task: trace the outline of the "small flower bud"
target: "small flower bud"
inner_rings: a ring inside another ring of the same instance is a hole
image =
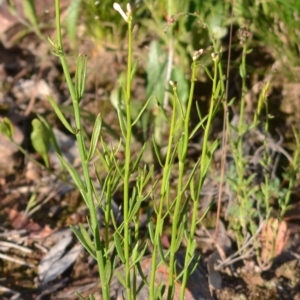
[[[177,81],[174,81],[170,80],[169,83],[174,89],[176,89],[178,84]]]
[[[131,15],[132,11],[132,9],[130,3],[127,3],[127,7],[126,5],[127,11],[127,15]]]
[[[202,49],[195,51],[192,57],[193,61],[197,60],[202,54],[203,53],[203,49]]]
[[[214,51],[211,55],[213,61],[216,62],[219,60],[219,53],[215,52]]]

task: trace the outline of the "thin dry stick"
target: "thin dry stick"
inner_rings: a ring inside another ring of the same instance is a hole
[[[9,256],[4,254],[0,253],[0,257],[1,259],[13,262],[17,264],[19,264],[27,266],[32,268],[36,267],[34,265],[26,262],[26,261],[12,257]]]
[[[245,259],[251,257],[254,249],[255,249],[255,246],[253,245],[254,241],[261,232],[265,222],[262,222],[259,227],[255,234],[254,234],[251,238],[249,234],[245,242],[240,249],[220,263],[215,269],[217,271],[221,269],[225,266],[231,265],[232,264],[237,261]],[[251,245],[252,245],[244,254],[243,252]]]
[[[26,247],[18,245],[18,244],[13,243],[4,241],[0,241],[0,249],[7,248],[12,248],[17,249],[25,253],[31,254],[33,251],[30,249]]]
[[[232,0],[231,5],[231,17],[230,32],[229,41],[228,56],[226,76],[226,87],[224,103],[224,112],[223,129],[223,133],[222,142],[223,148],[221,162],[221,167],[220,186],[218,195],[217,210],[216,222],[215,231],[215,240],[217,240],[217,236],[219,231],[219,223],[220,217],[221,205],[224,177],[226,166],[227,140],[228,136],[227,131],[228,130],[226,121],[228,117],[228,108],[227,103],[228,99],[229,87],[230,64],[231,56],[232,36],[233,30],[233,10],[234,0]]]
[[[203,226],[203,228],[208,237],[212,240],[215,245],[215,246],[217,249],[222,260],[223,261],[227,260],[226,259],[225,251],[223,249],[217,242],[217,241],[213,239],[213,238],[210,234],[208,230],[207,230],[205,226]]]

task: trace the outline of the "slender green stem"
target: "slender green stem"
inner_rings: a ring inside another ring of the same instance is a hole
[[[238,125],[239,130],[242,130],[244,121],[243,118],[244,118],[245,102],[245,96],[247,91],[246,84],[246,62],[247,48],[247,44],[245,43],[244,42],[242,56],[242,61],[241,63],[243,71],[242,78],[242,97],[240,111],[239,127]]]
[[[106,199],[105,206],[105,210],[104,214],[105,222],[104,221],[105,227],[105,249],[108,249],[109,247],[109,227],[111,215],[111,208],[112,190],[111,191],[112,183],[112,179],[110,176],[110,174],[108,174],[109,178],[108,177],[108,182],[106,186],[106,193],[105,197]]]
[[[131,134],[132,136],[131,127],[132,127],[131,120],[131,106],[130,108],[131,100],[131,82],[132,60],[132,24],[131,19],[128,22],[128,48],[127,71],[126,96],[125,102],[126,110],[126,130],[125,153],[125,159],[124,182],[124,208],[124,247],[125,265],[126,275],[125,273],[126,291],[127,298],[128,300],[132,299],[131,287],[130,274],[130,239],[131,241],[129,227],[130,223],[129,214],[129,204],[130,198],[129,194],[130,186],[130,176],[131,172],[130,168],[131,154]]]
[[[185,159],[186,154],[183,146],[182,153],[180,149],[179,158],[179,170],[177,190],[177,196],[175,200],[175,206],[172,218],[171,244],[170,247],[169,270],[168,283],[168,294],[167,299],[170,300],[173,298],[174,288],[174,281],[175,261],[176,245],[178,236],[178,232],[180,210],[182,205],[182,198],[183,194],[182,187],[183,183],[182,181],[184,169],[184,165]],[[176,108],[178,99],[177,98],[177,94],[176,89],[174,89],[173,104],[173,116],[176,116],[177,114]],[[186,136],[182,137],[185,141]],[[180,139],[178,143],[181,143]],[[188,140],[188,135],[187,138]]]
[[[213,81],[212,94],[208,116],[208,117],[205,128],[203,142],[201,159],[200,168],[200,175],[199,182],[197,190],[197,197],[200,197],[200,193],[205,179],[205,173],[207,156],[207,152],[209,137],[209,135],[211,124],[213,117],[213,113],[215,106],[216,100],[218,100],[214,98],[218,95],[215,95],[218,79],[218,66],[219,58],[218,58],[214,60],[214,74]]]
[[[246,65],[247,45],[245,42],[243,45],[242,60],[241,64],[242,72],[242,94],[239,119],[238,130],[237,160],[236,161],[237,170],[239,181],[239,187],[240,191],[238,192],[238,196],[241,202],[239,203],[241,211],[245,214],[245,201],[247,201],[246,197],[247,191],[246,192],[247,187],[244,183],[245,165],[244,157],[243,152],[243,136],[245,133],[244,117],[245,113],[245,97],[247,89],[246,84]],[[246,221],[242,226],[245,232]]]
[[[183,181],[184,167],[184,163],[186,159],[189,137],[189,126],[190,116],[193,99],[195,85],[196,77],[196,70],[197,68],[196,61],[193,61],[192,66],[191,84],[188,102],[184,124],[184,151],[182,159],[183,163],[181,166],[182,169],[180,173],[180,181]],[[194,235],[196,228],[196,222],[198,206],[198,202],[193,200],[193,212],[192,217],[191,228],[189,234],[188,242],[186,251],[185,256],[185,266],[187,265],[189,258],[191,254],[191,246]],[[185,295],[185,289],[189,274],[187,270],[183,275],[180,295],[180,299],[183,300]]]
[[[164,224],[163,211],[164,203],[166,202],[167,196],[166,194],[168,189],[170,172],[172,167],[172,162],[171,160],[173,144],[175,134],[174,130],[176,122],[176,112],[175,108],[172,112],[172,115],[170,127],[170,132],[168,141],[167,152],[164,166],[163,171],[162,183],[160,193],[159,208],[156,216],[157,220],[156,221],[156,225],[154,237],[154,243],[153,247],[152,260],[151,273],[149,287],[149,299],[155,299],[154,293],[155,289],[155,279],[158,247],[160,242],[159,240],[162,234],[163,222]],[[175,106],[175,100],[173,104]]]
[[[266,171],[265,178],[265,195],[264,195],[266,211],[266,215],[268,216],[270,212],[270,201],[271,197],[269,194],[270,191],[269,186],[269,181],[270,177],[268,173]],[[267,161],[271,158],[268,156],[267,141],[267,135],[264,135],[264,145],[263,160],[266,164],[268,166],[270,161]],[[265,127],[264,129],[266,133],[269,132],[269,123],[267,118],[265,125]],[[268,110],[268,103],[266,102],[265,107],[266,111],[266,115],[267,117],[269,113]]]
[[[85,183],[86,187],[86,191],[82,191],[82,195],[89,209],[90,214],[91,218],[91,228],[95,243],[96,255],[98,264],[98,268],[100,280],[102,284],[103,299],[108,300],[109,298],[109,289],[105,283],[105,261],[103,247],[101,246],[99,228],[97,217],[97,213],[93,198],[93,189],[91,179],[89,173],[87,157],[87,152],[83,138],[80,110],[79,103],[80,99],[78,99],[75,90],[67,64],[63,49],[61,32],[60,13],[60,0],[55,0],[56,16],[57,45],[56,51],[60,58],[64,73],[67,83],[71,97],[74,111],[75,121],[75,133],[79,149],[81,159],[84,178]]]

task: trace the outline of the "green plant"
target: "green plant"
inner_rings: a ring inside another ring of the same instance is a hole
[[[248,92],[246,85],[246,60],[247,56],[252,50],[248,48],[250,33],[246,25],[240,29],[239,36],[243,49],[242,60],[239,69],[242,80],[242,93],[239,114],[237,120],[234,124],[227,122],[229,138],[230,150],[234,163],[230,166],[227,179],[234,195],[234,200],[228,210],[229,214],[229,225],[235,233],[238,249],[243,249],[243,253],[249,253],[249,249],[254,246],[257,259],[260,263],[260,251],[261,245],[258,238],[254,239],[253,243],[249,245],[249,235],[258,237],[258,233],[262,228],[262,224],[265,220],[267,223],[270,217],[274,217],[281,221],[289,207],[291,192],[295,186],[295,175],[299,167],[299,153],[297,146],[292,157],[287,153],[270,138],[269,120],[274,117],[269,114],[268,103],[268,92],[270,88],[270,81],[265,81],[262,87],[255,112],[251,115],[245,113],[246,103],[245,99]],[[288,188],[282,188],[279,177],[280,172],[276,169],[272,169],[273,166],[277,166],[277,157],[275,153],[283,153],[289,161],[290,165],[290,172],[284,172],[283,177],[288,181]],[[272,199],[276,199],[280,209],[276,212],[272,203]],[[255,165],[256,171],[249,173],[251,164]],[[256,150],[254,144],[258,142],[261,146]],[[295,141],[298,146],[299,140],[295,132]],[[268,259],[268,264],[273,258],[273,253]],[[271,238],[276,239],[277,233]],[[248,243],[248,247],[243,247]],[[254,254],[250,252],[250,256]]]
[[[98,1],[86,0],[88,1],[77,0],[71,2],[68,8],[67,21],[67,30],[73,44],[76,45],[78,23],[83,23],[85,32],[93,41],[96,45],[100,44],[102,47],[103,44],[115,47],[124,39],[126,31],[126,26],[120,19],[114,10],[111,9],[114,2],[113,0]],[[120,4],[125,6],[127,2],[121,0]]]
[[[298,42],[300,34],[299,18],[300,4],[298,0],[286,1],[268,1],[234,0],[234,14],[239,24],[241,25],[243,19],[249,19],[252,23],[252,30],[255,36],[259,37],[259,44],[262,42],[268,46],[270,51],[275,59],[281,61],[285,67],[280,70],[289,76],[294,73],[292,67],[298,64],[299,47]]]
[[[102,285],[104,299],[109,299],[109,291],[107,284],[110,279],[110,271],[112,267],[109,263],[106,256],[105,250],[100,239],[99,225],[97,217],[96,205],[94,202],[94,186],[89,173],[89,164],[95,152],[100,134],[101,130],[101,119],[99,114],[95,122],[90,145],[88,149],[83,139],[83,135],[81,115],[79,104],[85,90],[86,70],[86,57],[79,55],[76,66],[75,82],[73,84],[71,77],[66,61],[65,54],[63,49],[61,33],[60,12],[60,1],[56,0],[55,4],[56,14],[57,42],[50,41],[54,49],[53,53],[60,58],[64,73],[72,100],[75,119],[75,127],[71,126],[55,102],[49,97],[50,102],[57,115],[66,128],[76,137],[79,149],[82,164],[83,176],[83,180],[75,169],[66,162],[62,156],[59,156],[61,162],[68,171],[80,191],[83,198],[90,212],[89,228],[94,241],[92,241],[86,229],[81,225],[78,229],[74,227],[72,229],[74,233],[90,254],[97,261],[99,270],[99,275]]]
[[[61,34],[60,1],[56,0],[56,23],[57,41],[48,39],[54,49],[53,53],[59,57],[72,101],[71,123],[66,116],[68,112],[64,107],[58,106],[52,97],[48,98],[53,109],[66,129],[76,138],[81,160],[81,169],[76,169],[65,161],[56,145],[55,149],[61,162],[62,170],[67,170],[81,194],[89,210],[88,229],[82,224],[71,227],[74,233],[90,255],[97,261],[100,285],[103,299],[110,299],[110,284],[113,276],[117,277],[126,291],[125,299],[136,299],[143,286],[149,290],[149,299],[174,298],[176,281],[181,280],[180,299],[184,299],[187,282],[199,259],[195,252],[197,245],[195,237],[196,228],[204,219],[211,206],[199,217],[204,182],[209,173],[215,150],[220,146],[219,139],[210,137],[213,120],[224,103],[225,119],[229,142],[232,161],[226,172],[226,177],[234,198],[232,205],[228,210],[228,227],[234,230],[240,257],[249,250],[251,241],[259,258],[259,246],[258,235],[262,222],[275,214],[281,220],[290,206],[291,194],[296,182],[300,161],[299,151],[300,147],[299,135],[295,132],[296,149],[284,176],[289,185],[282,189],[279,175],[271,175],[270,167],[274,162],[274,156],[270,155],[269,117],[267,98],[271,82],[265,82],[258,99],[257,106],[250,119],[246,112],[247,76],[247,57],[250,52],[250,33],[246,23],[239,31],[242,53],[239,71],[242,82],[242,94],[239,106],[238,123],[230,123],[226,113],[234,103],[226,103],[225,78],[223,71],[223,54],[221,48],[221,38],[226,34],[226,29],[218,17],[226,10],[228,3],[205,4],[199,1],[181,2],[168,1],[166,7],[160,6],[158,12],[154,10],[157,1],[144,1],[153,18],[152,28],[161,28],[163,11],[166,10],[169,18],[168,33],[164,36],[160,31],[161,41],[151,41],[146,69],[147,79],[146,100],[138,104],[132,96],[133,82],[138,65],[134,60],[133,25],[138,21],[129,4],[125,13],[117,3],[113,7],[123,16],[116,21],[115,26],[127,33],[127,70],[121,77],[115,104],[120,130],[117,144],[107,141],[102,131],[105,124],[105,114],[97,113],[90,137],[84,133],[83,125],[85,110],[81,102],[85,89],[87,57],[78,55],[74,80],[67,64]],[[189,85],[180,66],[173,66],[175,51],[187,58],[192,46],[183,52],[184,46],[193,44],[187,37],[181,38],[181,33],[187,34],[189,27],[196,31],[196,21],[190,21],[192,17],[206,27],[204,41],[213,44],[209,63],[201,48],[193,53]],[[32,143],[36,151],[40,153],[47,168],[51,169],[47,153],[50,143],[55,146],[55,140],[45,119],[40,116],[33,121]],[[212,90],[207,115],[201,111],[199,105],[194,103],[195,84],[199,77],[199,68],[212,81]],[[258,141],[261,147],[256,164],[261,169],[262,179],[258,179],[259,172],[248,172],[255,150],[247,151],[251,135],[262,131],[263,138]],[[94,15],[96,3],[73,1],[73,15],[68,21],[70,34],[75,42],[76,36],[75,24],[79,17],[78,12],[80,5],[90,5]],[[202,143],[197,158],[191,162],[188,156],[189,144],[198,132],[202,132]],[[122,191],[119,220],[112,212],[113,197],[116,191]],[[168,269],[168,282],[156,283],[156,271],[161,263]],[[186,245],[183,271],[177,274],[176,254],[184,244]],[[13,127],[9,120],[5,119],[0,124],[0,131],[12,140]],[[142,258],[151,251],[152,257],[150,274],[145,275],[141,266]],[[171,230],[170,248],[163,251],[162,238],[167,227]],[[139,216],[146,206],[148,230],[141,231]],[[204,8],[203,15],[191,14],[191,7]],[[149,162],[145,157],[149,143],[154,154]],[[95,32],[95,37],[103,40],[107,28]],[[278,200],[279,212],[275,212],[271,198]],[[150,123],[155,123],[152,137],[147,130]],[[134,139],[141,129],[143,136],[137,144]],[[103,19],[114,14],[108,8],[103,14]],[[197,113],[197,121],[191,119],[194,106]],[[92,180],[91,169],[96,170],[97,180]],[[27,209],[34,205],[34,193]],[[143,277],[142,284],[138,284],[137,277]],[[119,268],[120,264],[125,267],[123,274]],[[148,18],[142,24],[152,24]],[[176,183],[171,182],[176,178]]]
[[[44,40],[44,36],[41,32],[39,21],[39,19],[37,15],[34,3],[34,1],[30,0],[26,0],[22,1],[22,10],[26,19],[21,19],[21,22],[25,25],[26,29],[22,33],[21,31],[20,36],[24,36],[30,32],[34,32],[41,40]],[[11,0],[13,1],[8,1],[9,8],[11,13],[20,17],[21,13],[18,10],[19,3],[15,3],[15,0]]]
[[[86,57],[78,56],[74,84],[72,81],[65,57],[61,37],[59,6],[60,1],[56,0],[57,42],[50,41],[54,49],[54,54],[60,58],[73,103],[75,122],[75,127],[71,126],[60,109],[49,96],[49,101],[61,121],[70,132],[76,136],[82,162],[83,178],[60,156],[60,160],[70,174],[81,193],[90,212],[89,228],[92,239],[81,224],[78,228],[72,227],[73,231],[89,253],[97,260],[102,290],[103,298],[109,299],[109,283],[117,261],[125,265],[125,278],[117,274],[120,281],[125,286],[127,299],[135,299],[139,290],[135,284],[137,275],[141,272],[138,267],[148,245],[140,242],[138,216],[141,205],[148,197],[154,195],[156,184],[150,182],[154,170],[153,165],[146,167],[141,167],[140,163],[145,149],[145,143],[141,148],[137,157],[133,158],[131,149],[133,128],[142,116],[150,102],[151,96],[145,103],[136,117],[132,120],[131,85],[135,70],[132,63],[132,13],[129,5],[125,14],[118,4],[114,4],[114,8],[119,11],[128,26],[128,52],[126,80],[122,88],[122,101],[118,102],[116,107],[122,136],[118,148],[112,148],[105,141],[101,135],[101,118],[99,114],[95,122],[89,148],[83,139],[80,103],[84,90],[86,73]],[[159,201],[153,201],[156,224],[154,224],[149,214],[149,235],[153,250],[151,275],[148,283],[150,299],[154,299],[163,294],[163,289],[154,287],[157,264],[157,253],[161,256],[163,263],[167,265],[169,270],[168,299],[172,299],[174,291],[175,255],[184,239],[188,240],[185,261],[185,268],[182,274],[176,274],[177,280],[183,277],[181,299],[184,299],[185,287],[190,271],[187,267],[193,262],[196,245],[194,235],[197,224],[197,209],[200,199],[200,192],[211,162],[213,153],[219,143],[209,141],[209,134],[212,120],[218,109],[223,89],[223,77],[219,67],[220,55],[217,50],[212,55],[214,67],[212,74],[206,69],[213,82],[213,88],[209,112],[206,117],[202,117],[198,107],[199,123],[190,131],[190,118],[197,68],[203,64],[197,62],[203,50],[196,51],[193,57],[191,85],[187,104],[179,98],[180,84],[170,81],[173,92],[170,113],[162,104],[158,105],[169,131],[169,137],[166,157],[162,156],[155,135],[152,140],[156,158],[163,171],[163,176],[160,184]],[[188,144],[193,136],[200,128],[204,128],[204,142],[201,156],[187,179],[185,178]],[[92,181],[89,174],[89,164],[96,151],[106,173],[105,177],[99,178],[102,190],[101,195],[97,195],[95,185]],[[112,195],[120,184],[123,186],[122,223],[118,224],[111,212]],[[164,254],[162,250],[161,239],[166,217],[172,219],[172,236],[170,249]],[[171,199],[169,181],[172,173],[178,173],[178,182],[175,199]],[[97,206],[103,211],[104,217],[103,223],[104,229],[104,235],[100,236],[96,210]],[[186,219],[187,209],[190,205],[194,206],[191,223]],[[120,149],[124,149],[124,162],[117,161],[116,156]],[[145,193],[145,188],[148,184],[152,185],[150,192]],[[101,149],[96,150],[99,137],[101,141]],[[110,235],[110,223],[114,228],[114,234]],[[130,229],[130,223],[134,224],[134,235]],[[118,259],[112,255],[114,248],[118,255]],[[135,173],[135,180],[132,188],[131,179]]]

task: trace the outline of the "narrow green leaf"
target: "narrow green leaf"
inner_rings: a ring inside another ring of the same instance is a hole
[[[161,160],[160,153],[160,151],[157,144],[156,143],[155,138],[156,137],[152,136],[152,142],[156,156],[158,162],[161,167],[163,168],[164,166]]]
[[[123,178],[124,177],[120,176],[118,172],[114,172],[113,180],[111,184],[111,190],[112,192],[116,192],[120,185],[120,183]]]
[[[170,121],[167,115],[165,110],[157,98],[155,98],[156,102],[157,105],[160,110],[161,113],[165,120],[169,123],[170,123]]]
[[[236,99],[235,97],[234,97],[230,99],[227,105],[229,107],[231,107],[234,103]]]
[[[215,90],[213,96],[214,100],[215,100],[220,96],[219,92],[220,93],[221,86],[221,82],[222,81],[218,80],[216,89]]]
[[[154,237],[154,225],[152,219],[149,219],[148,227],[149,235],[150,239],[152,244],[155,244]]]
[[[246,70],[244,65],[242,63],[239,67],[239,70],[241,78],[245,78],[246,74]]]
[[[82,194],[86,194],[87,192],[85,185],[80,176],[78,172],[66,162],[64,158],[58,154],[57,155],[59,159],[62,163],[64,166],[68,171],[77,187],[78,187]]]
[[[132,262],[131,263],[131,267],[135,265],[137,257],[138,257],[139,245],[139,243],[137,242],[132,250],[131,258]]]
[[[125,258],[120,238],[119,233],[116,232],[113,236],[114,236],[114,240],[117,252],[122,262],[125,263]]]
[[[213,81],[214,80],[212,75],[211,74],[209,70],[205,65],[201,64],[200,64],[204,69],[209,78]]]
[[[177,237],[175,244],[175,247],[174,252],[177,252],[181,245],[183,237],[184,232],[182,223],[181,223],[178,228]]]
[[[57,153],[62,156],[62,152],[58,144],[55,134],[54,134],[52,126],[50,126],[49,122],[42,116],[38,114],[39,115],[37,115],[40,121],[44,124],[48,131],[49,137],[51,144],[53,147],[56,153]],[[61,168],[64,173],[65,169],[64,165],[60,162]]]
[[[135,162],[134,163],[132,170],[132,173],[136,171],[140,163],[141,159],[143,156],[146,145],[145,143],[140,151],[138,156]]]
[[[88,300],[78,292],[76,292],[76,295],[82,300]]]
[[[131,71],[131,75],[130,77],[131,83],[134,77],[139,64],[139,60],[137,60],[134,64]]]
[[[126,287],[125,277],[124,274],[117,270],[116,273],[115,273],[119,281],[122,285],[124,287]]]
[[[100,114],[101,113],[99,113],[96,119],[93,130],[92,134],[90,147],[89,150],[87,157],[87,161],[90,161],[94,155],[97,145],[101,131],[102,124],[102,120]]]
[[[153,174],[154,170],[154,166],[153,163],[150,167],[150,168],[144,180],[143,185],[144,186],[146,185],[151,178]],[[146,175],[146,167],[148,166],[145,166],[144,171]],[[152,186],[153,188],[153,185]]]
[[[71,224],[71,229],[77,238],[84,247],[93,258],[96,259],[95,250],[94,252],[94,247],[92,248],[89,247],[88,243],[86,243],[86,241],[82,234],[77,228],[72,225]]]
[[[213,155],[213,154],[215,150],[219,144],[218,140],[214,141],[207,153],[205,159],[204,166],[201,166],[202,171],[201,173],[201,177],[202,175],[204,179],[205,178],[209,168]]]
[[[144,274],[144,271],[142,267],[141,268],[141,263],[139,262],[137,262],[136,267],[137,271],[138,269],[138,274],[139,274],[141,278],[141,282],[136,290],[136,295],[138,295],[142,289],[144,285],[149,286],[147,278],[147,275]]]
[[[195,194],[196,189],[195,184],[195,177],[192,177],[191,181],[190,182],[190,194],[192,201],[198,201],[198,199],[196,197],[196,192]]]
[[[113,160],[115,169],[116,169],[121,177],[124,178],[124,171],[123,173],[124,167],[121,169],[119,165],[119,162],[117,161],[115,156],[113,154],[112,159]]]
[[[184,192],[188,187],[190,184],[190,183],[194,177],[194,175],[200,163],[200,160],[198,160],[196,164],[193,167],[192,171],[189,175],[188,179],[183,189]]]
[[[135,261],[134,264],[136,264],[143,258],[148,247],[148,246],[146,243],[143,249],[139,251],[138,256],[137,256]]]
[[[133,126],[137,123],[147,107],[148,107],[149,102],[151,101],[152,97],[149,97],[145,104],[143,106],[135,120],[132,122],[132,126]]]
[[[154,295],[154,299],[157,299],[162,300],[166,290],[166,285],[161,282],[155,287]],[[172,291],[171,293],[174,294],[174,286],[173,284]]]
[[[64,116],[60,109],[52,97],[48,95],[47,98],[56,114],[62,123],[65,127],[67,129],[73,134],[75,134],[75,132]]]
[[[201,110],[200,109],[199,104],[200,103],[196,102],[196,108],[198,116],[200,121],[202,120]]]
[[[108,170],[110,170],[106,161],[104,157],[101,152],[97,149],[96,151],[97,155],[101,162],[103,167],[104,167],[105,171],[108,172],[110,171]]]
[[[184,137],[181,135],[179,140],[177,144],[178,145],[177,150],[178,148],[178,160],[182,163],[186,162],[185,161],[186,153],[187,149],[184,146]]]
[[[50,136],[51,143],[54,148],[55,152],[56,152],[60,155],[62,155],[62,153],[52,128],[47,120],[42,116],[38,114],[39,115],[37,115],[39,119],[44,125],[47,129]]]
[[[206,129],[203,126],[204,122],[207,120],[208,116],[208,115],[204,117],[196,126],[192,131],[189,136],[189,140],[190,139],[199,131],[200,127],[202,127],[204,131]]]
[[[50,44],[53,48],[57,48],[58,47],[56,43],[48,36],[47,35],[47,39]]]
[[[77,101],[81,102],[79,101],[82,99],[85,89],[86,79],[87,59],[86,55],[81,55],[81,53],[78,57],[76,65],[75,80],[75,88],[77,99]]]
[[[23,11],[26,17],[37,32],[39,32],[38,21],[34,4],[34,0],[24,0],[21,2],[23,6]]]
[[[89,235],[84,226],[80,223],[79,224],[80,231],[86,243],[90,248],[91,249],[94,251],[96,251],[96,250],[92,241]]]
[[[124,115],[120,107],[120,105],[117,105],[117,113],[119,121],[119,123],[123,137],[126,138],[126,131],[127,133],[126,125],[124,121]],[[127,129],[130,130],[131,130],[131,128]]]
[[[166,259],[167,256],[169,251],[165,254],[163,248],[162,241],[161,243],[161,238],[159,238],[158,241],[158,248],[159,254],[163,264],[166,265],[168,265],[168,263]]]
[[[107,259],[106,261],[105,268],[105,273],[104,271],[105,275],[104,284],[108,286],[112,275],[112,265],[111,260]]]
[[[182,275],[186,272],[188,272],[188,274],[192,274],[195,270],[199,264],[200,257],[199,259],[199,257],[195,260],[194,254],[193,256],[189,257],[189,259],[184,267],[179,274],[177,274],[175,281],[179,280]],[[194,253],[195,250],[193,250],[194,246],[193,240],[192,244],[192,248],[190,252],[190,253]]]
[[[140,208],[140,201],[134,201],[136,202],[131,201],[133,202],[130,207],[129,218],[130,219],[132,219],[137,213],[137,212]],[[134,199],[133,195],[132,198],[133,199]]]
[[[111,168],[113,161],[112,161],[110,152],[106,143],[104,139],[101,136],[101,144],[103,149],[104,155],[103,153],[103,158],[104,158],[109,169]]]

